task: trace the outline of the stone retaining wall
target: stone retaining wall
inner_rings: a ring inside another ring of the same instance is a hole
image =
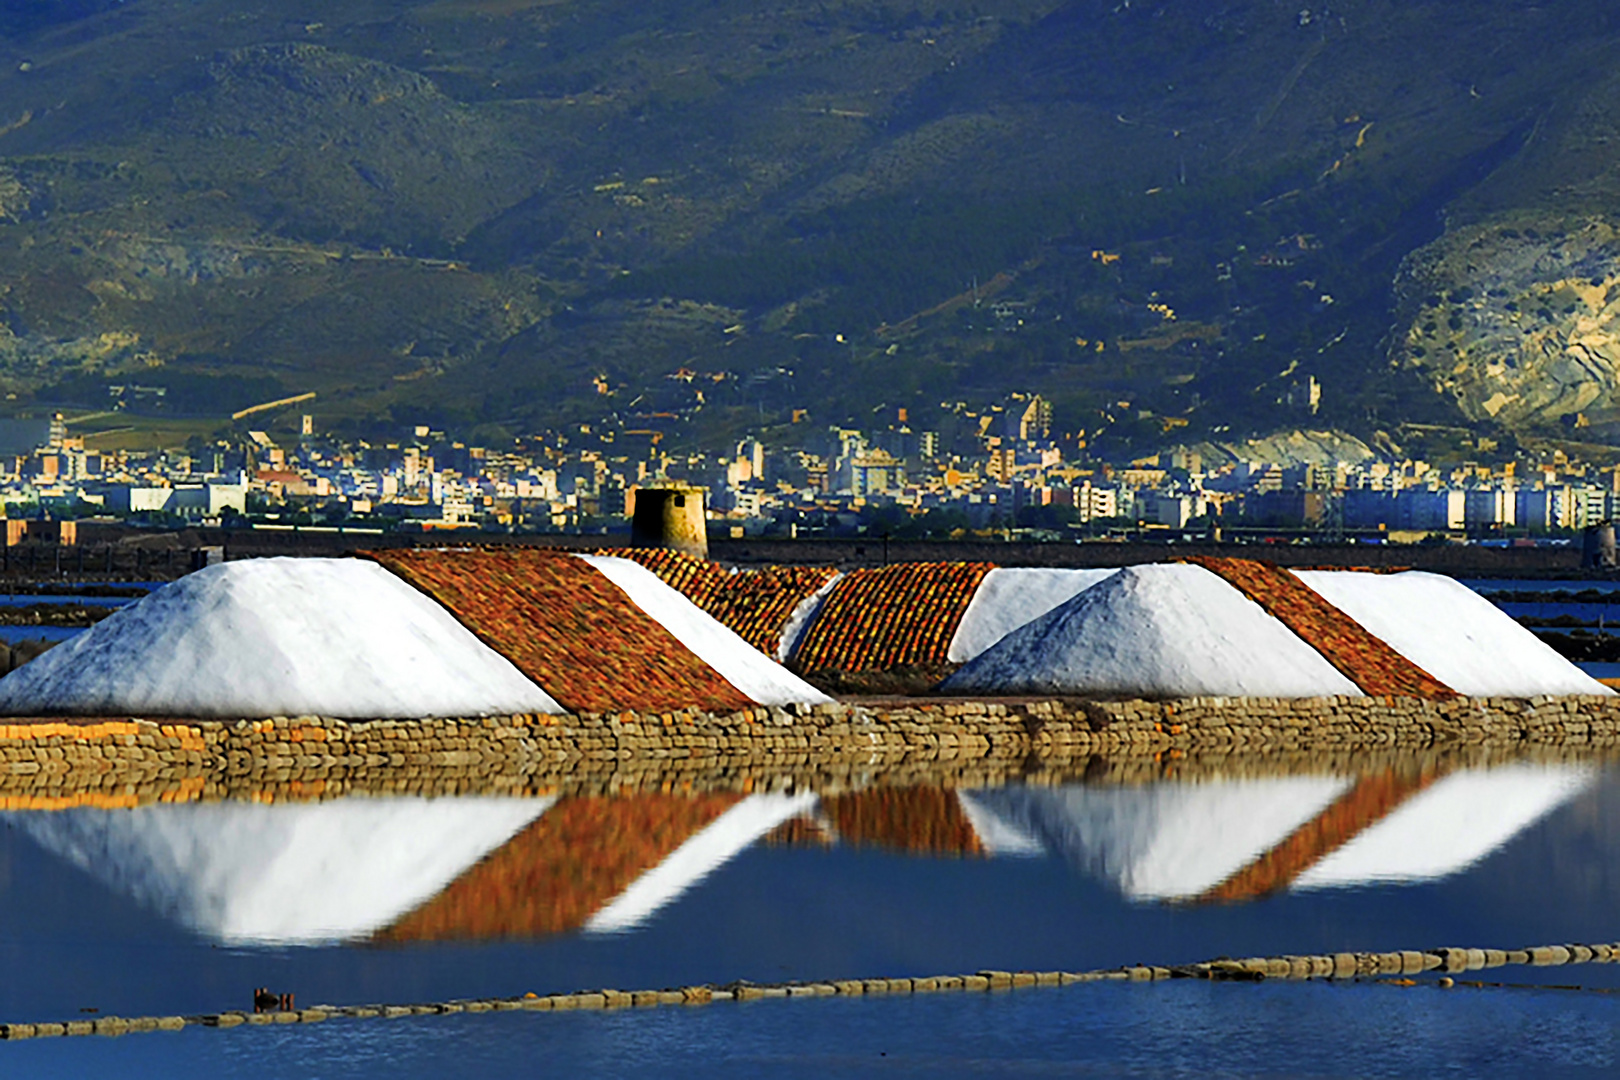
[[[1055,782],[1077,776],[1125,782],[1188,773],[1285,768],[1360,770],[1370,754],[1438,754],[1485,763],[1535,752],[1585,756],[1620,753],[1620,697],[1431,700],[1355,698],[1140,701],[894,699],[709,714],[694,711],[354,722],[311,717],[218,721],[124,719],[15,721],[0,724],[0,809],[232,797],[322,798],[357,792],[435,794],[606,790],[666,786],[750,790],[756,785],[836,790],[882,782],[978,786],[1008,781]]]

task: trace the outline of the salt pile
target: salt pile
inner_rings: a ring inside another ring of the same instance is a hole
[[[26,812],[3,815],[42,846],[153,910],[209,938],[226,943],[304,944],[365,937],[421,905],[548,810],[556,799],[457,798],[353,798],[320,803],[267,806],[237,803],[193,804],[123,810],[75,809],[51,813]]]
[[[277,558],[226,563],[191,574],[122,610],[0,680],[0,715],[109,715],[244,717],[315,714],[341,718],[385,718],[563,712],[559,705],[506,659],[480,641],[441,606],[375,564],[361,560]]]
[[[989,571],[975,592],[949,645],[947,658],[954,663],[963,663],[981,654],[1011,632],[1056,608],[1080,593],[1116,573],[1116,569],[1073,570],[1032,568],[999,568]]]
[[[1300,697],[1338,695],[1361,696],[1361,691],[1323,657],[1262,608],[1215,575],[1193,564],[1135,566],[1116,572],[1045,615],[1016,630],[945,680],[940,689],[960,693],[1105,693],[1152,697],[1227,696]]]
[[[758,704],[825,703],[832,699],[757,649],[645,567],[631,560],[609,556],[578,555],[627,595],[630,601],[672,634],[686,648],[747,697]]]
[[[1443,683],[1467,696],[1595,695],[1612,693],[1476,592],[1446,576],[1414,571],[1392,574],[1339,571],[1296,571],[1295,575],[1335,607]]]

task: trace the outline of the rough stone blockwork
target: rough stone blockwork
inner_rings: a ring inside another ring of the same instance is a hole
[[[355,722],[309,717],[249,721],[57,720],[0,724],[0,809],[233,797],[316,799],[352,793],[570,792],[647,788],[677,782],[707,789],[748,789],[761,782],[836,792],[882,782],[974,785],[1083,776],[1124,782],[1201,771],[1274,773],[1329,768],[1360,772],[1379,754],[1438,754],[1485,763],[1537,752],[1590,754],[1620,751],[1620,696],[1429,700],[1416,698],[1188,699],[1174,701],[908,700],[746,709],[724,714],[685,711]]]

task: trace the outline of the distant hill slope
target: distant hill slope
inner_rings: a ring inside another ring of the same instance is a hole
[[[1058,403],[1060,427],[1101,432],[1102,446],[1234,437],[1300,423],[1311,377],[1323,388],[1314,424],[1366,434],[1407,421],[1462,422],[1509,435],[1588,427],[1604,438],[1620,420],[1620,347],[1608,338],[1616,186],[1620,12],[1571,0],[1338,0],[1334,3],[1051,0],[672,1],[654,5],[618,0],[366,0],[314,8],[282,0],[7,5],[0,34],[0,383],[21,402],[103,404],[107,382],[184,380],[190,388],[245,375],[319,393],[331,418],[387,416],[520,429],[620,407],[633,427],[641,398],[677,368],[727,373],[682,432],[693,436],[811,406],[818,421],[1008,389],[1039,388]]]

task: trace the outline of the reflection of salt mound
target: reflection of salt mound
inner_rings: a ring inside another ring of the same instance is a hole
[[[583,928],[595,932],[625,931],[635,928],[776,827],[797,816],[814,811],[818,798],[813,794],[758,793],[744,799],[689,838],[659,864],[637,878],[630,886],[590,918]]]
[[[971,803],[970,814],[999,818],[997,830],[1012,836],[1033,836],[1086,870],[1113,881],[1128,896],[1144,899],[1169,899],[1196,896],[1221,883],[1323,811],[1350,786],[1350,781],[1332,777],[1292,777],[1272,779],[1199,783],[1163,783],[1127,788],[1074,785],[1051,788],[1007,788],[963,793],[964,805]]]
[[[0,714],[128,714],[198,716],[326,715],[336,717],[409,717],[563,711],[554,700],[500,655],[482,643],[443,608],[379,566],[359,560],[279,558],[228,563],[194,573],[125,608],[79,636],[0,680]]]
[[[1461,871],[1504,845],[1509,839],[1584,790],[1595,779],[1596,771],[1589,767],[1522,764],[1482,771],[1463,772],[1442,778],[1300,875],[1294,883],[1297,888],[1344,886],[1383,881],[1409,881],[1437,879]]]
[[[949,645],[948,660],[958,664],[976,657],[1014,630],[1043,615],[1115,573],[1114,569],[1073,570],[1030,568],[997,568],[988,573],[975,592]]]
[[[1361,695],[1358,688],[1283,624],[1217,576],[1195,565],[1148,565],[1121,570],[1038,619],[1016,630],[947,679],[941,689],[960,692],[1003,693],[1093,692],[1168,697],[1212,695],[1292,697],[1326,695]]]
[[[439,892],[465,870],[542,814],[556,799],[392,798],[274,806],[239,804],[182,805],[123,810],[76,809],[54,813],[14,813],[5,816],[42,845],[147,906],[207,936],[229,942],[304,943],[360,937],[386,925]]]
[[[1297,576],[1329,602],[1440,681],[1464,695],[1528,697],[1543,694],[1610,694],[1610,689],[1595,681],[1483,597],[1450,578],[1419,571],[1385,575],[1339,571],[1296,571]]]

